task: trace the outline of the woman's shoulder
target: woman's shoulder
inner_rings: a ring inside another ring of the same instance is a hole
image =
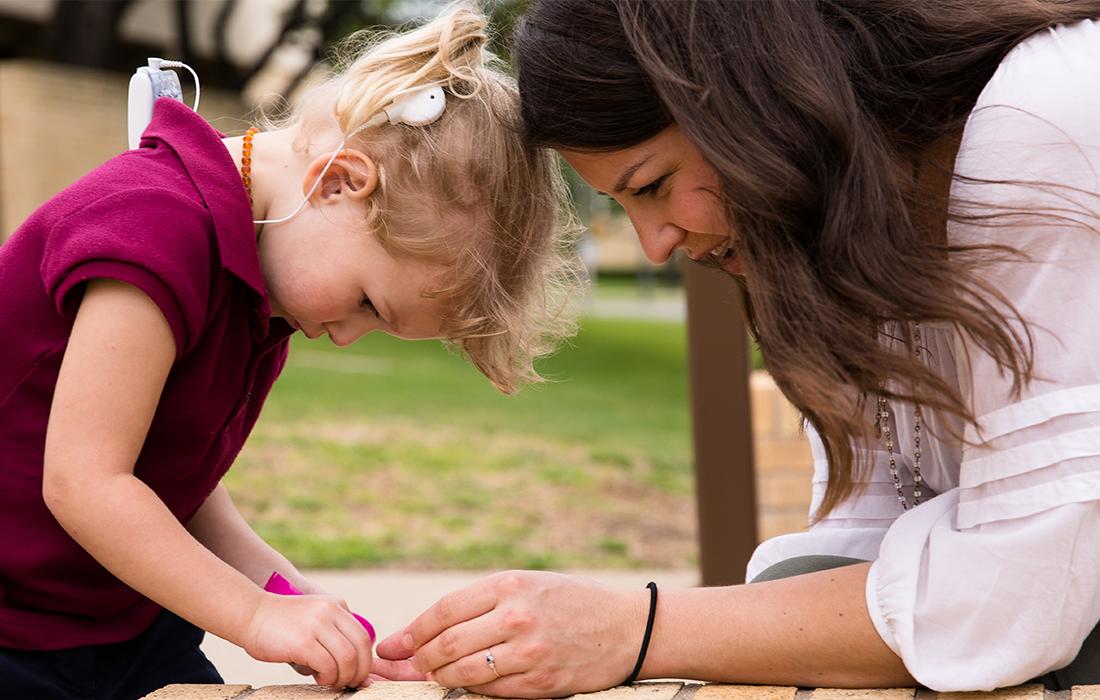
[[[1086,20],[1074,24],[1053,26],[1024,40],[1009,52],[983,90],[967,122],[956,162],[956,174],[967,178],[989,182],[1041,183],[1092,192],[1100,190],[1100,21]],[[995,204],[1020,201],[1041,206],[1054,205],[1054,199],[1045,200],[1041,187],[1028,192],[1015,187],[973,189],[956,181],[952,194]]]
[[[1012,109],[1052,123],[1072,137],[1095,138],[1100,134],[1100,121],[1097,117],[1100,106],[1100,21],[1087,19],[1072,24],[1052,26],[1023,40],[1006,55],[979,97],[974,110],[975,114],[994,109]]]

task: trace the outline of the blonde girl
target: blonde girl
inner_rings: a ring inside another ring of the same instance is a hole
[[[6,340],[0,387],[0,687],[20,698],[137,697],[170,682],[219,682],[219,676],[197,648],[204,630],[226,638],[259,660],[295,663],[324,684],[360,686],[371,671],[371,641],[342,600],[326,595],[249,528],[219,481],[237,455],[287,357],[289,338],[296,330],[343,346],[374,330],[409,338],[442,338],[454,345],[504,393],[538,378],[531,363],[571,329],[562,306],[574,278],[563,250],[562,184],[552,155],[524,145],[516,131],[517,91],[486,49],[486,18],[473,8],[458,4],[424,27],[368,46],[336,77],[304,98],[299,110],[281,128],[225,139],[182,103],[161,98],[139,147],[106,163],[40,207],[0,250],[0,334]],[[393,118],[396,105],[434,86],[445,107],[430,123],[407,124]],[[280,597],[261,588],[275,570],[307,595]]]

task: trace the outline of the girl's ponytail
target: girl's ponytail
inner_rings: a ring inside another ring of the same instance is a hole
[[[452,5],[434,20],[408,33],[383,36],[379,44],[361,54],[345,68],[336,96],[335,111],[341,130],[346,134],[354,133],[397,98],[413,89],[434,85],[443,86],[452,96],[471,97],[481,89],[481,74],[486,64],[487,20],[483,14],[462,1]],[[371,34],[373,40],[378,40],[378,34]],[[358,34],[349,39],[354,42]]]

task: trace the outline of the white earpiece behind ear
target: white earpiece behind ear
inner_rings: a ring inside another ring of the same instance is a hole
[[[440,118],[445,110],[446,102],[444,89],[438,86],[428,86],[412,90],[395,99],[378,114],[374,116],[355,131],[381,126],[387,122],[394,125],[423,126],[431,124]]]
[[[385,108],[381,114],[377,114],[353,133],[384,124],[387,118],[392,125],[402,124],[412,126],[426,126],[438,120],[445,110],[446,102],[444,90],[438,86],[429,86],[413,90],[398,98]],[[349,136],[345,136],[340,147],[334,151],[307,195],[292,213],[276,219],[254,220],[253,224],[275,224],[287,221],[297,215],[306,205],[313,194],[321,183],[322,178],[347,142]]]
[[[430,86],[425,88],[412,91],[396,99],[384,110],[391,124],[403,124],[411,126],[425,126],[438,120],[445,110],[445,95],[441,86]]]

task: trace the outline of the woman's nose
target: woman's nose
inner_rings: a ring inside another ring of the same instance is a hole
[[[668,261],[674,251],[684,243],[686,235],[684,230],[672,224],[666,223],[655,225],[642,225],[642,222],[636,222],[635,227],[640,242],[647,259],[656,264],[662,264]]]

